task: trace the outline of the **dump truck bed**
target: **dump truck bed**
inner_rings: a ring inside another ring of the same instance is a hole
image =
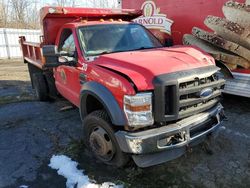
[[[19,43],[20,43],[23,55],[23,57],[25,61],[30,63],[41,69],[43,69],[45,62],[43,58],[41,50],[43,45],[42,41],[41,43],[27,42],[24,36],[22,36],[21,38],[20,36]]]

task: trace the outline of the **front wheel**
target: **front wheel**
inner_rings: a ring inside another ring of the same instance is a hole
[[[103,110],[99,110],[91,113],[85,118],[83,122],[84,130],[84,141],[86,146],[96,157],[97,158],[106,164],[119,167],[122,167],[126,165],[129,159],[128,155],[122,152],[118,144],[114,135],[114,131],[112,128],[112,124],[111,124],[107,113]]]

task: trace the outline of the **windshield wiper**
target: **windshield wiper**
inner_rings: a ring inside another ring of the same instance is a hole
[[[101,55],[114,53],[125,52],[126,52],[126,50],[119,50],[115,51],[104,51],[98,54]]]
[[[138,48],[130,50],[131,51],[141,50],[148,49],[152,49],[157,47],[141,47],[139,48]]]
[[[158,48],[156,47],[142,47],[138,48],[129,50],[124,50],[110,51],[104,51],[100,53],[96,54],[98,55],[101,55],[114,53],[125,52],[130,51],[134,51],[147,49]]]
[[[104,51],[100,53],[98,53],[98,55],[102,55],[112,53],[112,51]]]

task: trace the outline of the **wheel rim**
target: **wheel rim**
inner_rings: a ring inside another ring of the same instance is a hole
[[[112,160],[113,157],[115,152],[114,149],[111,138],[110,138],[108,134],[103,128],[98,126],[99,127],[95,127],[90,134],[89,140],[90,146],[95,155],[103,161],[107,162],[111,160]]]

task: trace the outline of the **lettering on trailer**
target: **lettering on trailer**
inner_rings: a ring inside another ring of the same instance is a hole
[[[164,33],[171,35],[171,27],[173,23],[173,20],[168,19],[166,14],[161,14],[160,12],[160,8],[157,8],[155,2],[151,1],[146,1],[142,4],[141,8],[143,12],[143,15],[133,20],[134,22],[145,26],[146,28],[151,29],[157,29]]]

